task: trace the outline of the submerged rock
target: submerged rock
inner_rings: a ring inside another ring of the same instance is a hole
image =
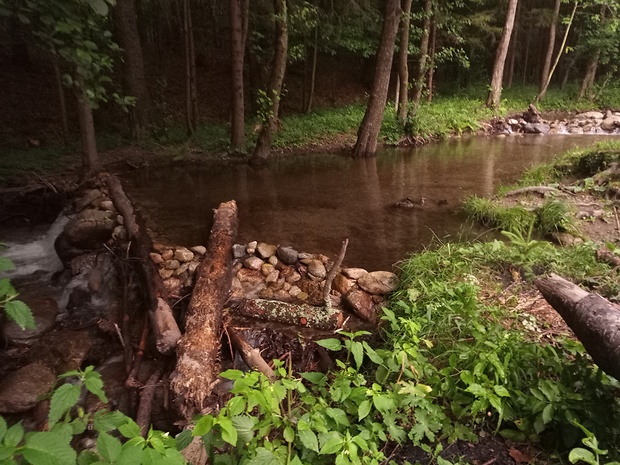
[[[56,377],[50,368],[38,363],[33,363],[19,369],[5,377],[0,383],[0,413],[17,413],[29,410],[36,406],[44,395],[48,393],[55,383]]]

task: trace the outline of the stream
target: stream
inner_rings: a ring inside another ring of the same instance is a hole
[[[500,185],[515,182],[528,167],[548,161],[571,148],[588,146],[609,136],[585,135],[527,135],[508,137],[489,137],[475,136],[409,149],[384,149],[374,158],[357,160],[335,155],[290,156],[272,159],[266,168],[257,170],[244,164],[224,166],[202,166],[192,163],[182,163],[162,169],[148,168],[122,175],[126,190],[145,214],[155,240],[166,243],[190,246],[207,243],[213,210],[223,201],[235,199],[239,206],[239,242],[246,243],[254,240],[283,245],[290,245],[301,251],[336,255],[344,238],[350,239],[345,264],[370,270],[391,269],[393,264],[439,240],[457,241],[479,237],[483,231],[467,223],[460,209],[462,201],[470,195],[492,196]],[[396,208],[395,202],[408,197],[416,201],[425,197],[425,205],[414,208]]]

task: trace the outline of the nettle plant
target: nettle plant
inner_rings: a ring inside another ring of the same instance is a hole
[[[22,330],[35,328],[35,324],[32,313],[28,306],[23,302],[17,299],[18,293],[12,285],[9,278],[0,278],[0,307],[8,318],[16,323]],[[0,257],[0,272],[6,271],[14,269],[13,263],[4,257]]]

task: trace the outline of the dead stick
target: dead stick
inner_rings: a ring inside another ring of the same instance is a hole
[[[331,303],[330,294],[333,280],[345,256],[349,240],[345,239],[342,244],[341,249],[333,265],[329,271],[326,278],[324,288],[324,305],[327,309],[331,308]]]
[[[132,368],[126,381],[125,386],[129,388],[136,387],[137,379],[145,349],[148,337],[149,331],[148,317],[145,317],[143,325],[143,329],[138,349],[134,359]]]
[[[251,346],[241,334],[241,333],[234,328],[230,326],[228,326],[227,331],[232,343],[238,350],[245,363],[251,368],[258,370],[267,376],[271,381],[275,381],[275,374],[271,367],[267,363],[260,354],[259,350]]]
[[[143,388],[140,395],[140,400],[136,418],[136,422],[140,428],[142,437],[146,437],[150,423],[153,400],[158,383],[162,373],[162,368],[156,370],[148,380],[146,384]]]
[[[617,228],[616,229],[620,231],[620,221],[619,219],[617,210],[615,206],[614,205],[613,209],[615,217],[616,223]]]

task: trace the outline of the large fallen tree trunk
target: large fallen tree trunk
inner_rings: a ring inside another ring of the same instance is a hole
[[[149,257],[152,250],[152,241],[146,230],[145,226],[135,212],[131,202],[125,193],[118,178],[111,174],[106,182],[113,202],[117,210],[123,217],[130,244],[130,255],[138,260],[132,262],[141,281],[145,292],[149,316],[155,337],[157,349],[162,353],[166,354],[174,350],[181,335],[168,300],[168,295],[162,279],[155,265]]]
[[[536,285],[545,298],[562,317],[573,331],[597,365],[608,374],[620,380],[620,308],[597,294],[589,293],[570,282],[556,275],[552,274],[547,277],[536,281]]]
[[[177,347],[177,366],[171,378],[171,386],[175,399],[175,404],[182,416],[189,420],[203,409],[219,373],[220,332],[221,332],[223,307],[229,293],[232,281],[232,247],[237,234],[238,225],[237,208],[235,200],[220,204],[214,215],[214,221],[207,247],[206,255],[196,272],[196,280],[186,319],[186,330]]]

